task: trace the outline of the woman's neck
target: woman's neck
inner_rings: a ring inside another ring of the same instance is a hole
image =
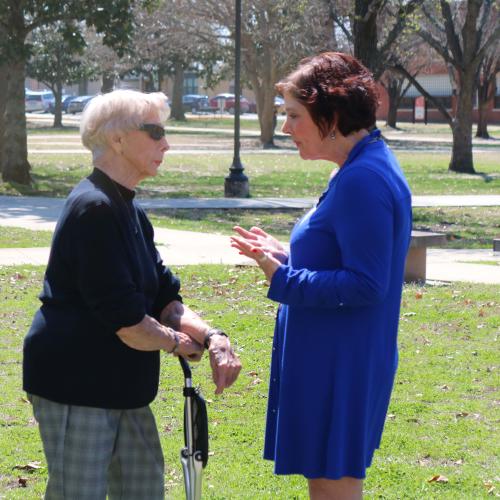
[[[93,162],[95,167],[102,171],[115,182],[133,191],[141,179],[136,174],[130,167],[123,162],[120,156],[110,151],[106,152]]]
[[[364,138],[370,134],[365,128],[360,130],[352,133],[347,136],[343,136],[338,133],[335,140],[337,141],[335,150],[336,156],[335,163],[342,167],[355,145]]]

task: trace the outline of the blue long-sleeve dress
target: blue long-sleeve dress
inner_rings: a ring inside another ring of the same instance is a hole
[[[344,476],[363,478],[375,451],[379,446],[397,365],[397,335],[404,267],[411,235],[411,192],[395,158],[376,130],[355,145],[346,161],[330,182],[317,204],[292,230],[290,245],[290,258],[274,273],[268,294],[269,298],[280,303],[274,336],[264,455],[266,459],[274,460],[276,474],[301,474],[308,478],[338,479]]]

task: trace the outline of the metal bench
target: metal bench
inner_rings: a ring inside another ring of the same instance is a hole
[[[439,246],[446,243],[446,235],[444,234],[413,230],[411,234],[411,241],[409,251],[406,260],[404,276],[404,282],[426,281],[426,258],[427,248],[431,246]]]

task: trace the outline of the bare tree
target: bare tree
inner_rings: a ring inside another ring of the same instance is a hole
[[[409,27],[401,34],[398,44],[394,46],[392,51],[385,64],[394,66],[397,63],[406,67],[411,74],[415,77],[429,64],[429,54],[430,50],[415,33],[413,28]],[[397,128],[397,112],[402,99],[406,94],[412,83],[401,73],[389,67],[383,74],[379,81],[388,94],[389,102],[386,125],[393,128]]]
[[[500,63],[499,44],[495,43],[490,49],[484,58],[480,66],[479,71],[477,87],[478,101],[478,120],[476,136],[482,138],[489,139],[487,114],[488,106],[491,101],[494,97],[496,89],[496,76],[500,69]]]
[[[392,57],[395,45],[399,44],[400,38],[403,32],[412,21],[414,12],[425,0],[353,0],[327,0],[330,16],[353,47],[354,56],[360,60],[366,67],[370,69],[377,81],[389,66],[388,62]]]
[[[491,0],[468,0],[461,2],[450,2],[446,0],[439,0],[439,3],[428,1],[423,9],[424,21],[417,33],[440,55],[451,70],[456,88],[457,102],[455,115],[450,114],[440,102],[432,97],[403,66],[399,65],[398,68],[426,98],[432,101],[441,112],[452,129],[453,137],[452,155],[448,170],[464,173],[475,173],[473,162],[472,145],[473,99],[480,66],[490,47],[497,42],[500,32],[498,21],[498,5]]]
[[[386,126],[393,128],[397,128],[397,112],[402,99],[405,95],[412,83],[405,78],[405,76],[393,70],[386,70],[383,74],[380,80],[381,85],[384,87],[387,93],[389,102],[386,122]]]
[[[189,71],[213,84],[217,79],[213,70],[217,62],[225,58],[224,49],[220,44],[213,24],[207,18],[197,17],[194,23],[190,0],[161,0],[153,10],[145,9],[137,9],[136,16],[138,29],[135,34],[131,59],[134,63],[136,72],[146,74],[153,91],[155,78],[159,86],[164,75],[169,75],[173,77],[173,89],[171,118],[179,120],[185,120],[182,102],[182,97],[184,89],[184,73]]]
[[[289,71],[302,58],[316,52],[321,48],[326,49],[325,42],[330,39],[328,20],[323,4],[318,1],[297,0],[293,2],[285,0],[245,0],[242,5],[242,36],[241,40],[243,76],[255,94],[261,132],[260,139],[264,147],[272,147],[274,132],[273,121],[274,111],[275,83]],[[191,1],[191,9],[198,19],[209,19],[212,23],[220,43],[230,49],[229,41],[234,37],[234,2],[230,0],[208,0],[201,2]]]

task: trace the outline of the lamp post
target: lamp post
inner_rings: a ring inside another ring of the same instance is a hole
[[[235,11],[236,11],[235,20],[235,81],[234,90],[235,94],[234,119],[234,150],[233,161],[230,169],[230,174],[225,178],[224,191],[225,197],[249,197],[249,185],[248,178],[243,172],[244,168],[240,159],[240,99],[241,87],[240,83],[241,37],[241,0],[236,0]]]

